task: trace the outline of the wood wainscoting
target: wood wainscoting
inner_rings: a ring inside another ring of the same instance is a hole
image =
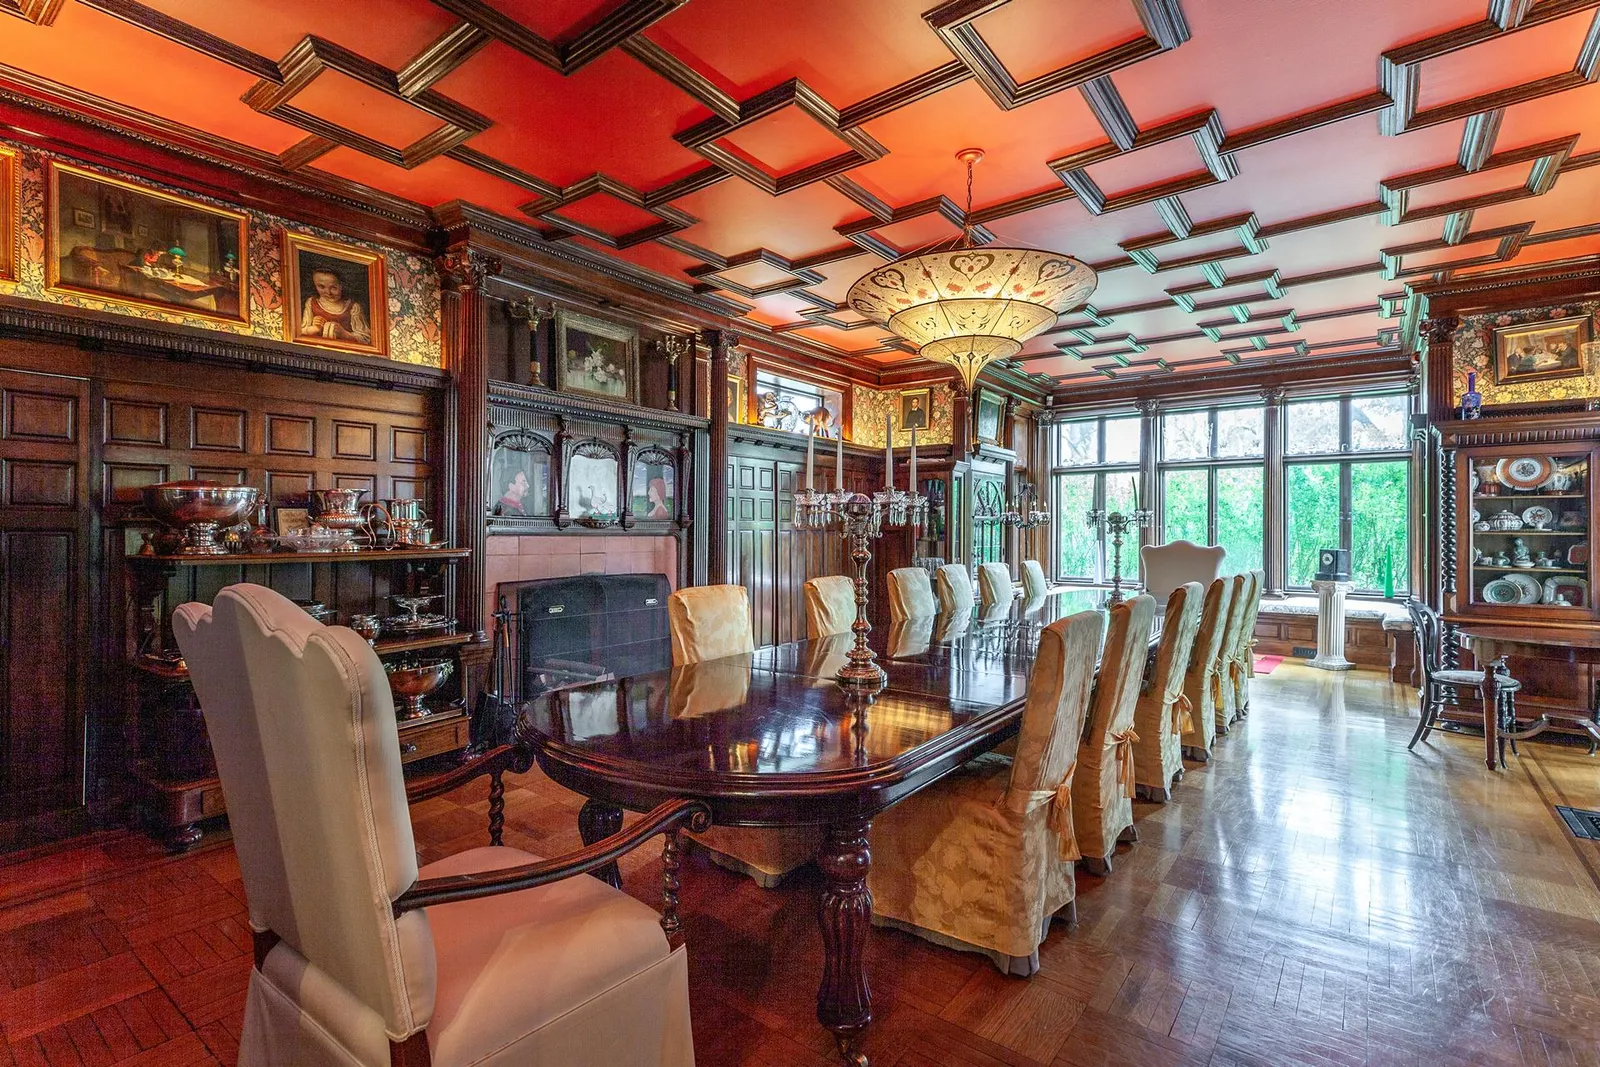
[[[140,547],[140,532],[154,529],[136,510],[143,484],[191,478],[259,486],[273,505],[303,506],[311,488],[358,487],[373,497],[419,497],[434,514],[439,498],[443,375],[429,377],[435,388],[379,388],[337,380],[316,382],[251,369],[242,353],[237,366],[106,351],[32,340],[0,339],[0,687],[0,850],[38,843],[119,813],[128,794],[129,768],[147,742],[134,713],[138,689],[130,664],[134,609],[123,558]],[[374,596],[376,578],[352,575],[335,587],[293,592],[337,601]],[[208,600],[216,588],[190,574],[175,595]],[[395,364],[395,378],[417,370]]]
[[[1355,665],[1385,670],[1394,682],[1411,683],[1415,654],[1414,644],[1409,633],[1385,633],[1379,617],[1351,617],[1347,615],[1344,655]],[[1317,616],[1313,613],[1273,613],[1269,601],[1263,603],[1255,628],[1256,654],[1309,658],[1303,651],[1316,648]]]

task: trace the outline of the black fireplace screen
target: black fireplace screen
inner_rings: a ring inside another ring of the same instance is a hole
[[[497,590],[496,688],[502,700],[521,701],[555,689],[667,668],[671,663],[667,608],[671,585],[663,574],[591,575],[501,583]]]

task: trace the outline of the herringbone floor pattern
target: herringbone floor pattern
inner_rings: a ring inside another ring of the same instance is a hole
[[[1139,844],[1119,854],[1108,880],[1079,874],[1079,925],[1056,925],[1042,951],[1043,970],[1030,982],[1001,976],[985,962],[882,929],[873,932],[872,971],[877,1018],[867,1045],[877,1067],[1148,1065],[1152,1067],[1501,1067],[1600,1067],[1600,844],[1572,840],[1550,806],[1600,807],[1600,763],[1573,749],[1533,744],[1500,776],[1482,768],[1480,741],[1444,735],[1408,755],[1412,693],[1373,674],[1327,675],[1290,663],[1256,682],[1252,718],[1221,741],[1213,764],[1192,768],[1168,806],[1138,805]],[[237,865],[226,842],[171,859],[138,835],[114,832],[0,865],[0,1066],[232,1064],[251,955]],[[803,871],[778,891],[764,891],[693,856],[684,875],[697,1055],[702,1066],[827,1067],[831,1043],[811,1015],[821,947],[813,918],[819,878]],[[548,856],[576,847],[578,798],[533,772],[508,791],[509,842]],[[425,861],[484,841],[486,786],[416,806],[413,820]],[[652,851],[624,865],[628,890],[654,903],[658,863]]]

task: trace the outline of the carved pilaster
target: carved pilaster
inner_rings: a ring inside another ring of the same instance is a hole
[[[486,524],[485,520],[488,435],[486,329],[486,305],[482,287],[486,278],[500,272],[501,261],[470,248],[453,249],[438,259],[442,289],[441,298],[447,365],[453,381],[446,398],[444,528],[450,531],[456,545],[472,550],[470,557],[459,564],[456,575],[455,612],[460,627],[474,634],[479,641],[486,641],[484,600]]]
[[[738,335],[719,329],[706,329],[702,336],[710,352],[710,418],[708,455],[709,463],[709,495],[707,512],[708,580],[714,584],[728,581],[727,546],[729,540],[726,483],[727,474],[729,413],[726,382],[729,374],[731,353],[739,341]]]

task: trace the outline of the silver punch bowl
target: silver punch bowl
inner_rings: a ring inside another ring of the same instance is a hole
[[[206,481],[173,481],[143,487],[142,494],[145,507],[163,525],[182,532],[184,541],[180,555],[226,555],[228,550],[216,541],[219,530],[238,524],[255,511],[260,493],[257,488]]]

